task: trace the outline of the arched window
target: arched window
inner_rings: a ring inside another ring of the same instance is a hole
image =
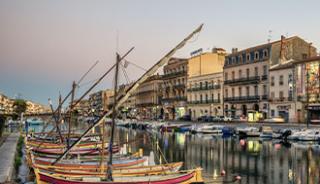
[[[268,57],[268,51],[269,50],[265,49],[263,51],[263,57],[266,58]]]
[[[260,52],[256,51],[254,56],[255,58],[254,57],[255,60],[259,60],[259,53]]]
[[[251,59],[250,54],[251,53],[247,53],[246,56],[246,62],[250,62]]]

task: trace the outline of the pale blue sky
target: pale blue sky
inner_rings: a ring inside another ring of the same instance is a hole
[[[46,104],[49,97],[56,99],[60,89],[62,94],[66,94],[70,88],[72,80],[76,80],[97,60],[101,61],[85,81],[89,81],[96,78],[115,62],[115,53],[117,46],[117,31],[119,36],[118,52],[123,53],[132,46],[136,47],[133,53],[128,56],[128,60],[147,68],[153,64],[190,32],[201,23],[206,24],[200,36],[178,53],[177,56],[188,57],[190,52],[199,48],[223,47],[229,52],[233,46],[241,49],[266,42],[268,38],[268,30],[272,30],[272,40],[279,39],[281,34],[290,36],[297,35],[309,41],[313,42],[315,46],[320,47],[319,28],[318,23],[320,15],[319,9],[320,1],[285,1],[273,0],[263,1],[253,0],[233,1],[229,0],[219,1],[185,1],[163,0],[159,1],[141,0],[114,1],[82,0],[27,0],[0,0],[0,92],[12,97],[19,92],[25,98]],[[128,74],[132,80],[141,75],[143,71],[129,65]],[[111,87],[113,77],[109,76],[96,90]]]

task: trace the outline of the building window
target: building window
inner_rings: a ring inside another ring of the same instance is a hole
[[[271,97],[270,97],[272,101],[275,97],[275,93],[273,92],[269,93],[271,94]]]
[[[254,58],[255,60],[259,60],[259,52],[256,51],[255,54]]]
[[[200,94],[200,100],[201,104],[203,100],[202,95],[203,94]]]
[[[247,53],[246,56],[246,62],[249,63],[250,61],[250,53]]]
[[[250,96],[250,89],[248,85],[246,88],[246,93],[247,97]]]
[[[200,82],[200,89],[202,89],[202,82]]]
[[[263,57],[266,58],[268,57],[268,50],[266,49],[264,50],[263,51]]]
[[[218,98],[217,98],[220,102],[220,93],[218,93]]]
[[[242,88],[240,86],[238,89],[239,93],[239,97],[243,96],[242,95]]]
[[[211,99],[214,100],[214,94],[211,94]]]
[[[225,76],[225,81],[229,80],[228,79],[228,73],[226,71]]]
[[[248,67],[246,70],[246,76],[248,79],[250,75],[250,71]]]
[[[263,68],[263,75],[267,75],[267,65],[264,65]]]
[[[271,76],[271,86],[274,86],[275,83],[274,82],[275,77],[273,76]]]
[[[258,67],[253,68],[255,69],[255,76],[258,76]]]
[[[236,64],[236,58],[234,57],[232,57],[232,64]]]
[[[279,97],[282,102],[284,100],[284,96],[283,91],[279,91]]]
[[[235,73],[236,72],[232,71],[232,80],[236,79],[235,78]]]
[[[308,55],[305,53],[302,54],[302,59],[307,59]]]
[[[242,78],[242,70],[239,70],[238,74],[239,72],[239,78]]]
[[[267,95],[267,86],[265,85],[263,85],[263,95]]]
[[[258,85],[254,86],[255,96],[256,96],[260,95],[258,93],[258,86],[256,86]]]
[[[206,102],[208,102],[208,95],[206,93],[205,98]]]
[[[205,88],[208,89],[208,81],[206,81],[205,84]]]
[[[234,88],[232,88],[232,98],[234,98],[235,94]]]
[[[271,116],[274,117],[275,115],[275,110],[273,108],[271,111]]]
[[[284,79],[283,75],[280,75],[279,80],[279,85],[283,85],[284,83],[283,84]]]
[[[228,89],[225,89],[225,97],[228,98]]]

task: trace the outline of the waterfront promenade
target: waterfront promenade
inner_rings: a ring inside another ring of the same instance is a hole
[[[17,144],[20,134],[21,133],[11,133],[7,138],[5,142],[1,145],[0,150],[0,183],[3,183],[11,180],[11,178],[14,168],[14,160],[16,149]]]

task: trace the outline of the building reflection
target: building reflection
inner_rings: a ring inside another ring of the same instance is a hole
[[[274,141],[262,141],[258,139],[251,139],[225,138],[217,137],[205,138],[195,135],[176,133],[166,133],[162,134],[158,133],[156,138],[168,162],[180,161],[184,161],[184,169],[193,168],[200,166],[203,168],[204,176],[208,179],[213,179],[227,181],[231,180],[234,176],[239,175],[243,178],[238,183],[295,183],[300,184],[311,183],[309,184],[319,183],[320,146],[307,144],[293,143],[291,145],[278,143]],[[146,138],[132,146],[132,150],[135,150],[134,146],[143,147],[147,156],[152,149],[152,145],[149,138]],[[135,135],[136,139],[148,135],[143,132],[140,132]],[[225,177],[219,176],[223,169],[226,173]],[[126,133],[119,133],[125,139]]]

